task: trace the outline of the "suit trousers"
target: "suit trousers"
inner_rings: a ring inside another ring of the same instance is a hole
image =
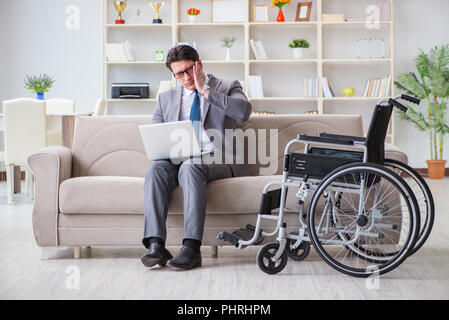
[[[196,159],[193,161],[190,159],[176,165],[169,160],[163,160],[153,161],[148,168],[145,178],[144,191],[144,215],[145,219],[143,244],[147,247],[149,246],[145,238],[156,237],[166,240],[166,222],[171,195],[175,187],[179,184],[183,195],[184,229],[184,239],[193,239],[201,241],[203,236],[207,198],[207,183],[219,179],[229,178],[233,176],[230,164],[206,164]]]

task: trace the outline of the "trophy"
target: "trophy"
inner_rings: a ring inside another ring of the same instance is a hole
[[[153,19],[153,24],[162,24],[162,19],[161,19],[159,14],[159,10],[164,6],[165,2],[160,2],[162,3],[156,2],[149,2],[150,6],[156,11],[156,17],[157,18]]]
[[[121,15],[125,9],[127,4],[127,0],[122,1],[114,0],[114,4],[115,8],[118,13],[118,15],[115,21],[115,24],[125,24],[125,21]]]

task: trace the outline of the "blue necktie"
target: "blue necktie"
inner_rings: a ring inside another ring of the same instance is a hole
[[[200,100],[198,95],[198,91],[195,89],[194,91],[195,93],[193,102],[190,113],[190,119],[193,123],[194,129],[199,142],[200,140],[199,132],[200,126]]]

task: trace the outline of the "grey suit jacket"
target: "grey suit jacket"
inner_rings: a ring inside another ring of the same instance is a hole
[[[208,99],[204,98],[204,103],[202,121],[205,130],[214,129],[218,131],[221,135],[221,145],[219,146],[212,140],[215,146],[222,154],[222,159],[224,164],[224,151],[228,143],[225,138],[225,129],[236,129],[236,123],[242,123],[248,120],[251,113],[252,108],[245,95],[239,82],[237,81],[229,81],[217,78],[210,74],[208,74],[209,79],[208,84],[210,88]],[[158,100],[153,117],[153,123],[172,122],[179,121],[181,104],[182,87],[179,86],[170,90],[160,94]],[[250,174],[245,160],[243,158],[244,163],[234,161],[231,165],[233,176],[245,176]],[[236,149],[236,145],[233,145],[232,151],[235,157]]]

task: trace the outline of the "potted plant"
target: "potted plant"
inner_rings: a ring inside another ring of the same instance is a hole
[[[449,133],[449,128],[445,115],[449,94],[449,45],[443,45],[439,47],[435,46],[426,53],[420,48],[415,63],[418,75],[413,72],[399,74],[395,85],[406,94],[412,95],[424,101],[424,111],[422,112],[408,105],[408,113],[399,112],[400,118],[413,122],[420,130],[429,132],[430,154],[430,160],[426,160],[428,167],[429,178],[438,179],[444,177],[446,160],[443,159],[443,145],[445,135]]]
[[[191,23],[195,23],[197,21],[197,17],[200,13],[200,11],[199,9],[191,8],[187,10],[187,13],[189,18],[189,22]]]
[[[271,2],[273,9],[275,6],[279,8],[279,11],[277,17],[277,22],[284,22],[285,20],[284,13],[283,15],[282,7],[287,4],[290,3],[291,0],[272,0]]]
[[[226,55],[225,60],[230,60],[230,49],[233,45],[235,41],[235,37],[229,38],[231,37],[226,37],[221,40],[222,42],[222,47],[226,48]]]
[[[25,81],[25,88],[33,92],[37,95],[37,99],[44,100],[44,93],[49,92],[52,87],[53,87],[55,80],[55,79],[46,74],[42,74],[38,76],[33,76],[31,77],[27,75],[26,74]]]
[[[302,59],[304,55],[304,50],[305,48],[309,48],[310,46],[309,42],[305,39],[304,39],[300,38],[302,39],[295,39],[291,41],[288,46],[293,49],[294,58],[297,59]]]

